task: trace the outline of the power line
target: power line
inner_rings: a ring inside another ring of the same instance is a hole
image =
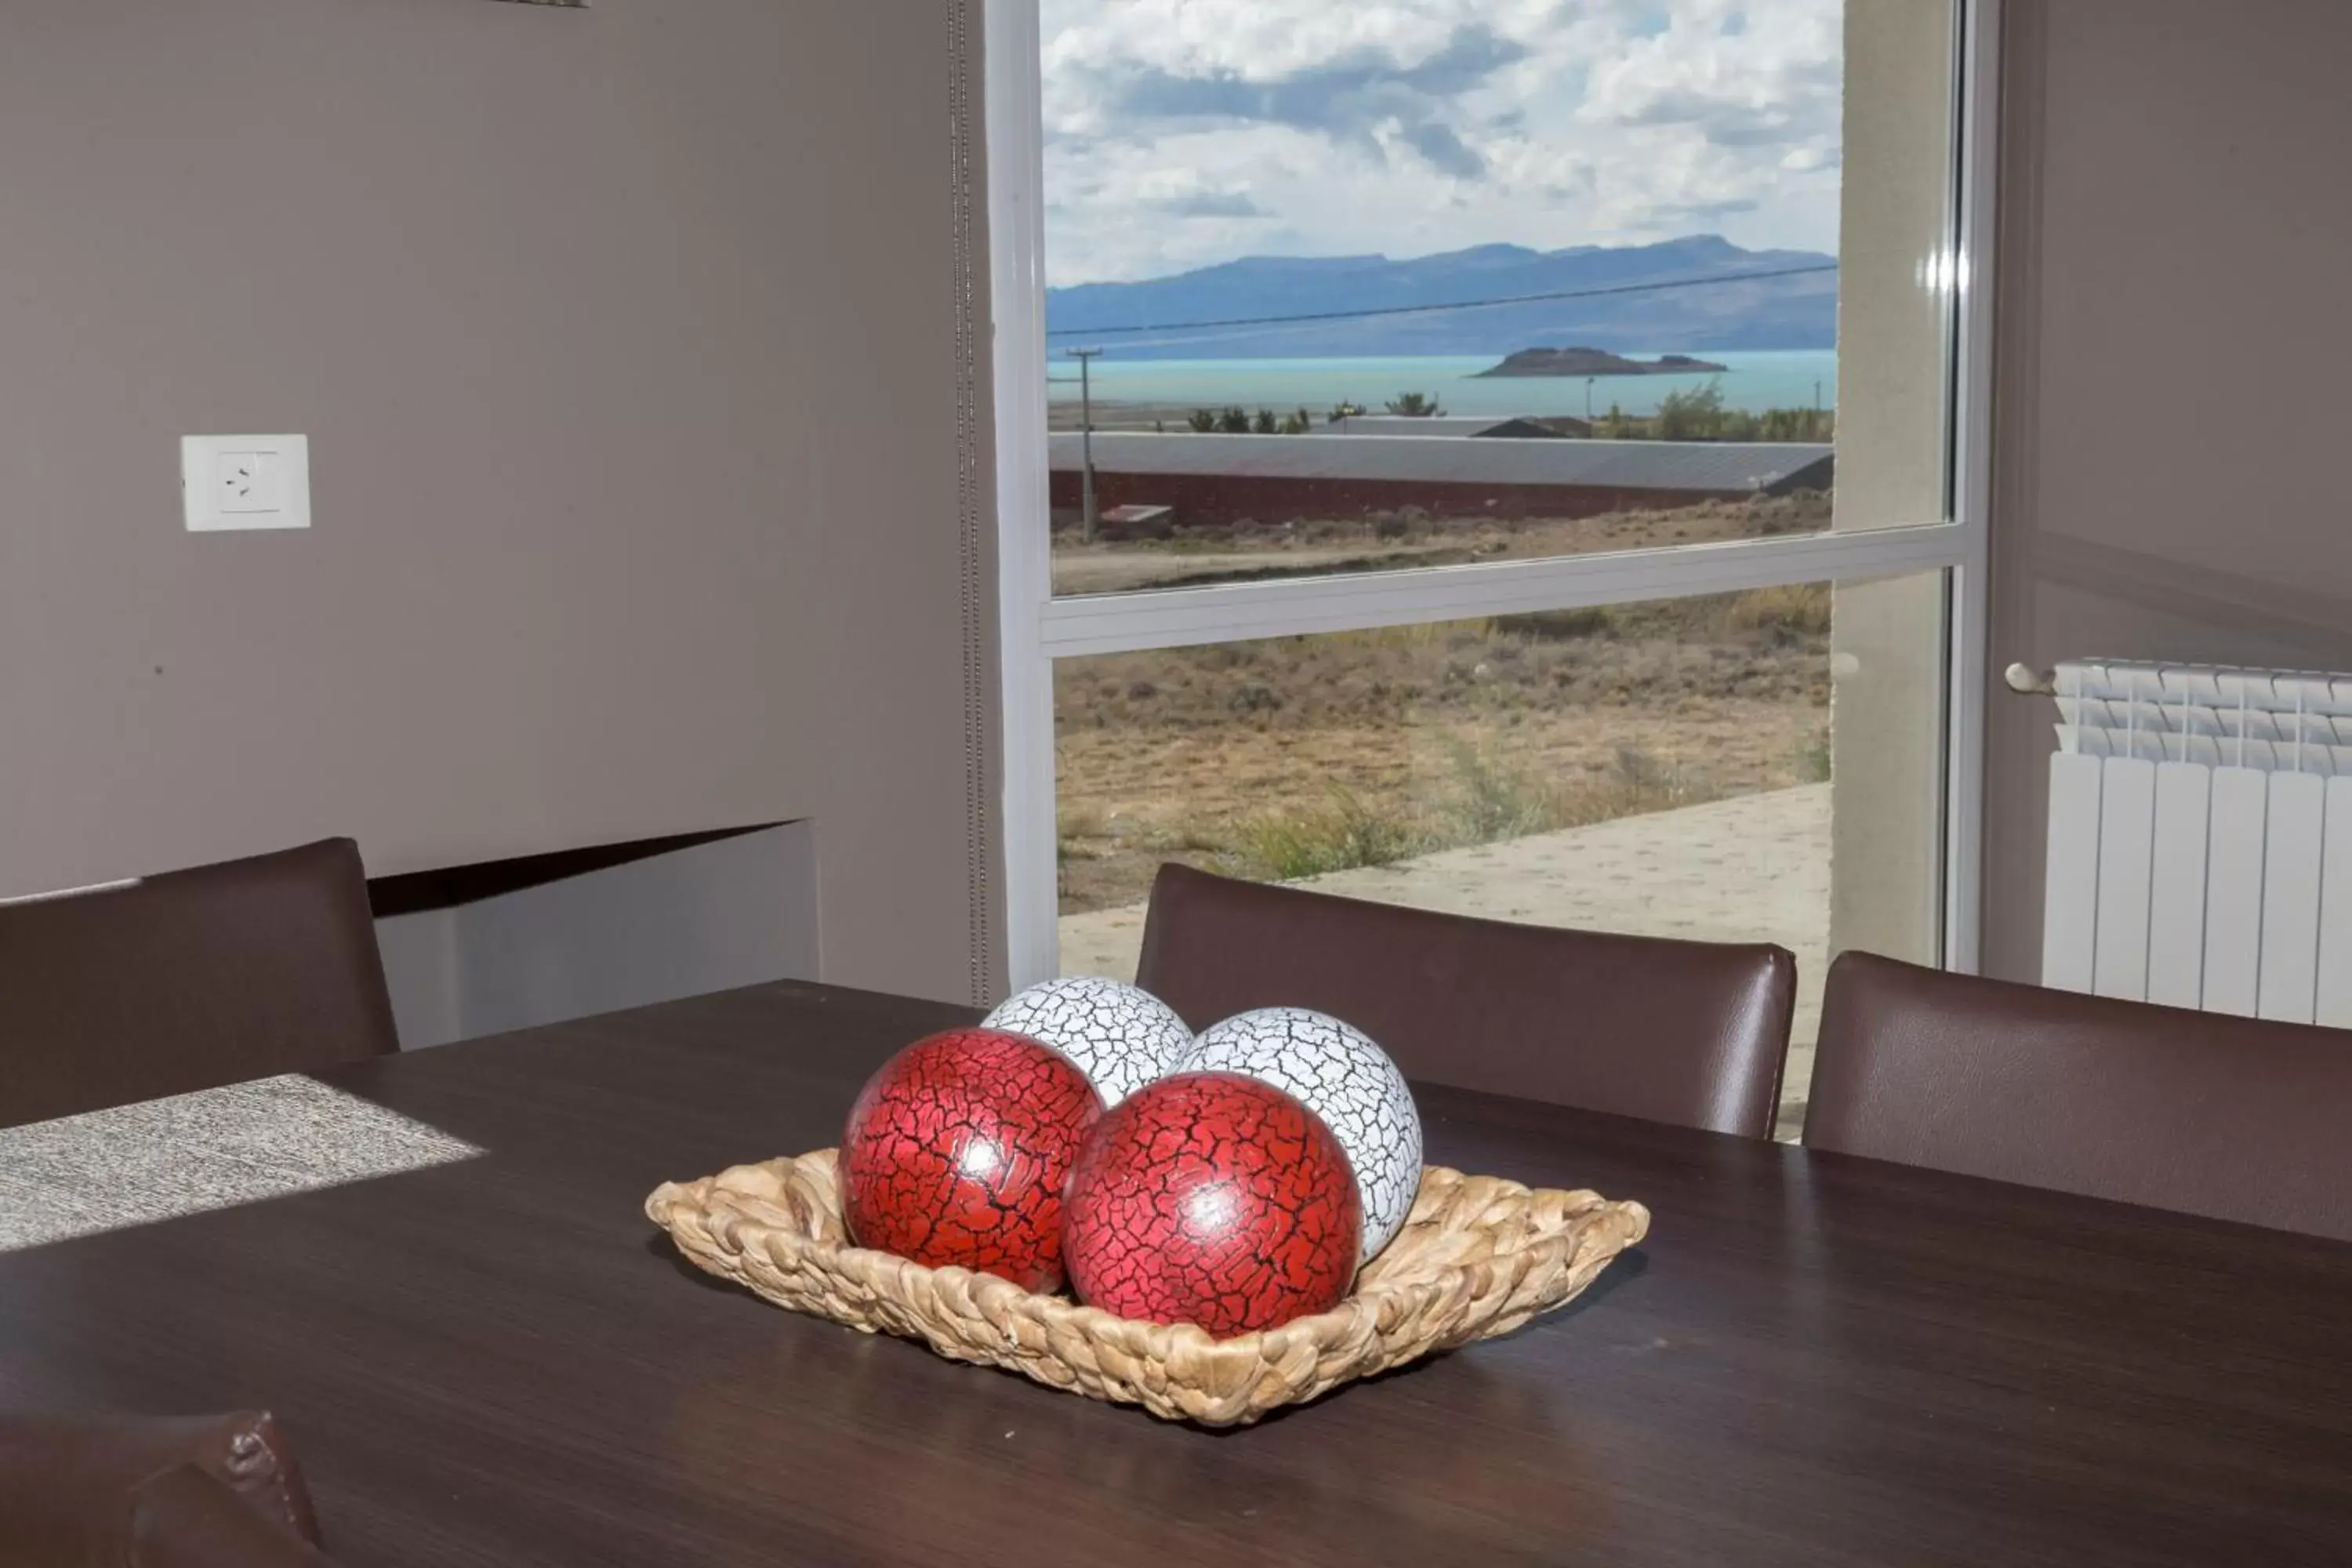
[[[1072,348],[1062,352],[1078,362],[1081,373],[1082,404],[1081,427],[1083,452],[1082,466],[1083,500],[1082,512],[1083,542],[1089,544],[1095,542],[1098,531],[1096,476],[1091,446],[1092,426],[1090,382],[1091,361],[1106,352],[1098,348]]]
[[[1839,263],[1832,261],[1781,268],[1580,289],[1539,292],[1480,300],[1297,314],[1123,326],[1048,329],[1047,337],[1099,337],[1108,335],[1325,322],[1654,292],[1838,271]]]

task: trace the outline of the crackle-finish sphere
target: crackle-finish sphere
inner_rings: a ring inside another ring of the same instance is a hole
[[[1423,1164],[1423,1129],[1418,1110],[1403,1076],[1385,1052],[1360,1031],[1327,1015],[1302,1008],[1278,1007],[1246,1012],[1206,1029],[1181,1064],[1181,1070],[1234,1072],[1262,1079],[1293,1094],[1324,1121],[1346,1151],[1361,1188],[1363,1227],[1361,1257],[1370,1262],[1405,1224],[1418,1193]]]
[[[897,1055],[867,1081],[852,1109],[841,1144],[839,1169],[845,1218],[856,1243],[933,1267],[958,1266],[999,1276],[1034,1291],[1054,1292],[1063,1286],[1064,1192],[1084,1141],[1103,1112],[1099,1098],[1073,1063],[1038,1042],[1010,1033],[977,1027],[950,1031],[919,1040]]]
[[[1088,1077],[1108,1107],[1114,1107],[1138,1089],[1163,1075],[1192,1047],[1192,1032],[1171,1008],[1140,988],[1105,978],[1071,976],[1029,987],[1001,1005],[982,1025],[1035,1038],[1068,1056]]]
[[[1233,1073],[1174,1075],[1143,1088],[1108,1113],[1089,1136],[1071,1176],[1064,1237],[1071,1281],[1081,1300],[1122,1317],[1167,1323],[1194,1322],[1219,1339],[1265,1329],[1338,1305],[1351,1286],[1358,1258],[1361,1211],[1354,1176],[1333,1132],[1295,1098],[1263,1081]]]

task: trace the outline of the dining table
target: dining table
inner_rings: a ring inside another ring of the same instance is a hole
[[[977,1016],[954,1005],[787,982],[604,1016],[0,1135],[0,1409],[275,1412],[306,1470],[329,1552],[348,1568],[642,1564],[1222,1564],[1996,1565],[2352,1563],[2352,1245],[1435,1085],[1417,1086],[1430,1163],[1645,1204],[1653,1227],[1576,1301],[1506,1336],[1446,1352],[1234,1429],[1173,1424],[775,1307],[688,1266],[643,1207],[656,1184],[835,1144],[860,1083],[898,1047]]]

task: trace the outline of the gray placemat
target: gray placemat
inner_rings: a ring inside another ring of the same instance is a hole
[[[463,1161],[483,1152],[468,1142],[307,1078],[286,1076],[0,1131],[0,1252]]]

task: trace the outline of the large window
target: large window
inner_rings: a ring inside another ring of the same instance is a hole
[[[992,14],[1006,610],[1009,877],[1016,982],[1055,971],[1131,973],[1150,875],[1162,860],[1503,919],[1791,946],[1806,981],[1801,1050],[1828,955],[1852,944],[1929,962],[1967,958],[1971,800],[1950,791],[1971,743],[1970,711],[1951,707],[1953,649],[1973,659],[1981,528],[1971,486],[1973,145],[1990,13],[1949,0],[1571,0],[1538,7],[1485,1],[1003,0]]]

